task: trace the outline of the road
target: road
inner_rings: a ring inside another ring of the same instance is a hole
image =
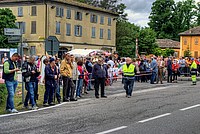
[[[63,103],[52,108],[42,109],[36,111],[32,111],[28,113],[20,113],[16,115],[0,115],[0,133],[4,134],[7,133],[14,133],[18,134],[24,133],[37,134],[41,133],[56,134],[64,133],[65,134],[104,134],[108,133],[117,134],[199,134],[200,132],[200,90],[200,85],[192,86],[190,82],[183,81],[176,84],[152,85],[148,83],[137,83],[132,98],[126,98],[120,82],[117,83],[113,86],[107,88],[108,99],[95,99],[93,93],[95,91],[91,91],[89,95],[82,99],[76,102]]]

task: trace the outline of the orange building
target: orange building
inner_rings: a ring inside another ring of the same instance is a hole
[[[184,32],[179,34],[180,36],[180,56],[184,56],[184,53],[189,50],[191,54],[191,56],[196,58],[200,56],[200,41],[199,43],[200,39],[200,26],[193,28]]]

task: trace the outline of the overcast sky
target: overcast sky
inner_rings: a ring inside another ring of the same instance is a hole
[[[122,2],[126,4],[127,8],[125,12],[128,13],[128,17],[129,21],[134,23],[140,26],[145,27],[143,26],[148,26],[147,24],[149,21],[148,17],[149,17],[151,10],[152,3],[156,0],[122,0]],[[196,2],[200,2],[200,0],[196,0]],[[180,0],[175,0],[176,2],[178,1],[182,1]]]

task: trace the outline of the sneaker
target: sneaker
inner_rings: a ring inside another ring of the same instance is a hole
[[[11,113],[17,113],[19,112],[15,109],[13,109],[12,108]]]
[[[107,96],[103,95],[105,96],[101,96],[101,98],[107,98]]]
[[[7,113],[11,113],[13,111],[11,109],[7,109],[6,111]]]
[[[44,103],[43,106],[46,107],[50,105],[48,103]]]
[[[52,102],[48,105],[52,106],[56,104],[55,103]]]
[[[38,107],[37,106],[33,106],[32,109],[33,110],[38,110]]]
[[[29,106],[25,106],[25,104],[22,108],[22,109],[26,109],[31,110],[33,108]]]
[[[77,99],[73,98],[71,98],[70,101],[77,101]]]
[[[78,96],[75,98],[79,99],[82,97]]]
[[[130,94],[129,96],[128,94],[127,98],[131,98]]]

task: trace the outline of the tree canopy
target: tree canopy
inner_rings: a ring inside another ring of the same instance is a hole
[[[16,21],[16,17],[13,14],[11,10],[6,8],[7,9],[0,9],[0,48],[16,48],[17,46],[16,42],[15,44],[9,44],[7,38],[4,34],[4,28],[16,28],[15,21]]]
[[[197,25],[199,25],[199,22],[198,21],[200,17],[199,13],[200,11],[200,6],[198,3],[196,6],[195,0],[190,0],[180,1],[176,3],[175,2],[174,0],[156,0],[152,5],[152,9],[151,13],[149,17],[150,21],[148,24],[150,27],[151,28],[156,31],[157,35],[157,38],[162,38],[162,39],[166,38],[175,40],[179,40],[179,38],[178,34],[181,32],[183,32]],[[195,17],[197,17],[197,21],[195,21]]]

